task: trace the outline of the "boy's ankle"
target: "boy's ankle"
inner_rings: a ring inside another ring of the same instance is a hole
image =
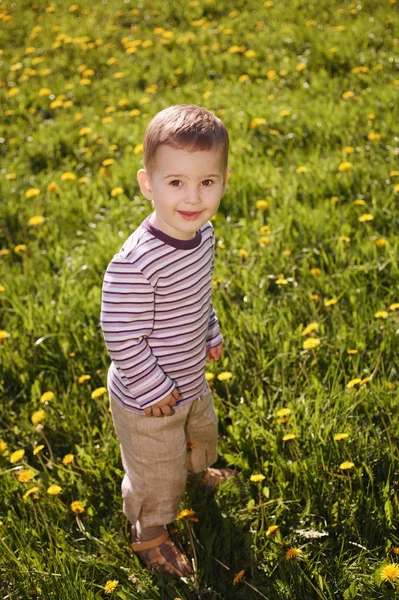
[[[166,528],[165,525],[146,527],[141,527],[139,520],[136,523],[135,529],[137,540],[141,542],[148,541],[157,537],[163,534]]]

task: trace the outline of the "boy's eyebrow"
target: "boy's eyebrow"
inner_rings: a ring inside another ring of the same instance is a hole
[[[165,175],[164,179],[171,177],[184,177],[184,175],[180,174],[171,174],[166,176]],[[219,178],[220,177],[219,174],[210,174],[208,175],[203,176],[206,177],[215,177]]]

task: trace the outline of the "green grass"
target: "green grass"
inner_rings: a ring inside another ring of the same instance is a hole
[[[0,329],[10,334],[0,344],[0,522],[0,587],[2,599],[71,600],[106,598],[105,581],[119,580],[113,597],[152,600],[236,600],[390,599],[398,596],[398,581],[381,581],[380,568],[388,563],[398,564],[398,440],[398,310],[388,308],[399,302],[398,231],[398,169],[398,4],[387,1],[343,2],[275,2],[272,7],[250,0],[233,5],[225,1],[122,3],[111,0],[106,4],[80,3],[77,11],[56,0],[50,13],[45,1],[1,5],[0,103],[2,111],[0,201],[1,240],[0,273]],[[143,161],[139,147],[149,120],[161,109],[182,102],[205,106],[222,118],[230,132],[232,177],[214,222],[217,243],[213,300],[225,339],[221,361],[208,363],[220,425],[220,463],[238,468],[239,476],[219,489],[212,501],[190,485],[182,506],[195,510],[199,522],[175,524],[184,547],[197,558],[197,577],[186,581],[145,572],[130,549],[120,490],[122,467],[106,394],[92,400],[92,391],[106,385],[108,359],[99,324],[102,277],[109,260],[152,208],[140,194],[136,174]],[[22,467],[35,470],[34,479],[24,483],[16,479]],[[126,54],[129,40],[152,41],[152,45],[138,43],[136,53]],[[84,503],[84,512],[76,516],[69,507],[76,499]],[[303,349],[303,341],[310,337],[321,340],[315,349]],[[19,448],[26,451],[21,460],[11,464],[10,455]],[[52,483],[63,488],[58,497],[46,493]],[[301,549],[301,556],[286,560],[288,548]],[[32,414],[44,409],[43,422],[32,424]],[[303,329],[315,321],[317,332],[304,337]],[[349,380],[371,377],[370,381],[347,388]],[[284,422],[276,415],[281,407],[292,410]],[[40,226],[28,226],[30,217],[45,216]],[[352,170],[341,172],[338,167],[344,160],[352,162]],[[115,160],[106,173],[100,169],[107,157]],[[55,392],[52,401],[39,402],[45,391]],[[60,179],[66,171],[77,175],[73,182]],[[226,383],[217,378],[225,370],[233,375]],[[22,495],[35,485],[39,491],[24,500]],[[73,464],[62,464],[65,454],[74,454]],[[358,222],[362,214],[373,214],[373,221]],[[258,473],[266,478],[257,484],[249,478]],[[258,200],[267,200],[267,210],[257,209]],[[265,118],[267,123],[250,126],[254,118]],[[233,577],[244,569],[244,577],[234,585]],[[354,464],[349,470],[339,469],[344,460]],[[333,440],[340,431],[349,434],[345,440]],[[113,188],[122,187],[125,193],[112,197]],[[358,66],[368,66],[367,72],[351,72]],[[387,318],[375,317],[376,311],[387,311]],[[18,254],[13,249],[21,243],[27,247]],[[27,199],[31,187],[41,192]],[[267,536],[270,524],[280,528]],[[280,273],[288,283],[276,284]],[[92,379],[78,383],[83,373]],[[370,141],[372,131],[381,137]]]

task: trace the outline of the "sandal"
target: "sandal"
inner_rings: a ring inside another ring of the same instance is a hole
[[[219,484],[233,477],[237,474],[237,471],[227,468],[223,469],[211,468],[207,468],[206,472],[201,479],[199,485],[208,491],[213,492]]]
[[[193,574],[193,570],[186,555],[180,551],[171,539],[167,530],[159,536],[151,540],[141,542],[137,540],[136,529],[132,525],[131,532],[131,546],[134,551],[139,557],[143,564],[151,570],[158,570],[162,567],[169,573],[175,574],[181,577]]]

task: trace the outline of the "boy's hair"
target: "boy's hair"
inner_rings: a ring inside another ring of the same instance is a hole
[[[221,166],[224,172],[228,165],[229,135],[223,122],[210,111],[197,105],[182,104],[170,106],[155,115],[148,125],[145,133],[143,145],[144,161],[144,167],[150,176],[154,173],[156,152],[160,145],[169,145],[176,149],[183,149],[190,152],[211,150],[217,148],[221,150]]]

